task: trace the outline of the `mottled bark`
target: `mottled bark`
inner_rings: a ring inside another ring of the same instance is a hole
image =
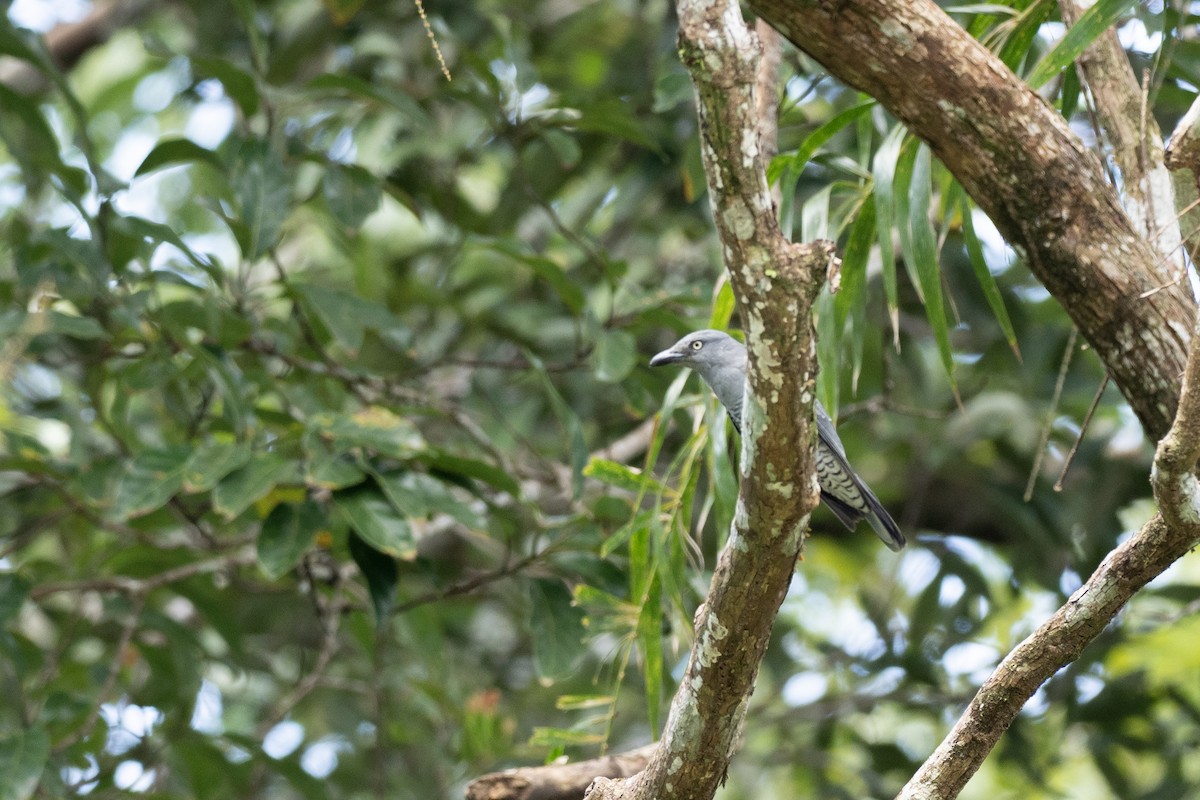
[[[1022,249],[1033,272],[1066,310],[1102,360],[1152,438],[1164,434],[1173,417],[1190,334],[1192,305],[1185,286],[1173,285],[1171,265],[1133,228],[1098,162],[1050,106],[930,0],[809,0],[749,0],[750,7],[844,82],[869,93],[927,143],[991,218],[1010,243]]]
[[[731,281],[747,334],[749,370],[743,425],[741,492],[729,540],[718,561],[708,596],[696,616],[695,641],[657,750],[643,774],[627,781],[596,780],[589,798],[711,798],[725,776],[777,611],[784,598],[818,492],[813,468],[815,351],[810,310],[834,251],[828,242],[797,246],[782,236],[765,176],[754,90],[760,43],[743,20],[736,0],[680,0],[680,52],[691,73],[696,90],[710,200]]]

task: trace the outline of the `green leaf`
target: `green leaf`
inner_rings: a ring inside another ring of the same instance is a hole
[[[213,508],[226,519],[234,519],[245,511],[249,506],[269,493],[278,484],[297,480],[297,468],[292,462],[273,452],[254,453],[245,466],[230,473],[218,483],[213,493]]]
[[[577,500],[581,496],[583,488],[583,470],[587,463],[589,455],[579,418],[562,397],[540,359],[527,350],[526,358],[533,367],[541,382],[552,409],[566,435],[572,473],[573,498]]]
[[[349,552],[366,579],[375,613],[377,624],[382,624],[390,613],[394,603],[399,572],[395,559],[375,549],[352,531],[348,537]]]
[[[46,333],[61,335],[80,340],[106,340],[112,338],[106,329],[94,318],[71,315],[51,310],[46,316]]]
[[[322,182],[322,194],[331,213],[345,227],[355,229],[360,227],[368,216],[378,208],[382,200],[382,184],[377,178],[365,169],[356,165],[349,165],[333,163],[327,166]]]
[[[112,507],[109,512],[114,518],[122,520],[140,516],[160,508],[182,489],[185,466],[191,451],[182,445],[170,448],[145,451],[135,456],[119,479]]]
[[[1021,361],[1021,355],[1015,331],[994,276],[986,263],[981,243],[975,232],[970,201],[964,194],[960,202],[965,246],[973,271],[991,310],[1015,355]]]
[[[806,241],[813,241],[819,239],[826,239],[830,237],[829,224],[829,207],[832,194],[833,184],[828,184],[814,193],[804,202],[801,212],[801,240]]]
[[[368,544],[375,549],[392,557],[412,561],[417,555],[416,543],[409,523],[381,492],[366,487],[334,494],[334,505],[348,525]]]
[[[840,291],[834,296],[834,310],[838,331],[845,331],[846,322],[849,318],[850,359],[851,363],[851,385],[856,388],[862,367],[865,337],[866,275],[870,253],[876,230],[874,195],[867,195],[853,223],[843,251]]]
[[[291,570],[312,545],[315,537],[326,521],[322,508],[312,500],[301,503],[281,503],[275,506],[262,525],[257,543],[257,554],[260,566],[270,579],[276,580]]]
[[[191,60],[193,69],[198,77],[215,79],[221,83],[227,95],[237,103],[243,115],[248,118],[254,116],[260,105],[260,96],[254,76],[235,66],[229,59],[209,58],[193,56]]]
[[[531,626],[533,637],[535,666],[538,677],[546,685],[571,674],[583,652],[581,644],[584,631],[582,611],[573,604],[571,594],[560,580],[534,579],[529,582],[529,594],[532,607]]]
[[[223,171],[220,161],[216,153],[195,143],[188,139],[176,138],[162,139],[143,160],[135,172],[135,178],[165,167],[186,164],[204,163]]]
[[[319,320],[340,345],[352,354],[356,354],[361,349],[367,330],[373,330],[383,334],[404,329],[404,324],[382,304],[349,292],[308,284],[293,284],[290,289],[303,303],[305,308]]]
[[[183,489],[189,493],[209,491],[231,472],[246,465],[251,456],[251,447],[247,441],[210,440],[201,444],[191,453],[185,466],[183,480]]]
[[[591,458],[584,470],[584,475],[594,478],[608,485],[634,492],[641,492],[647,490],[655,492],[665,491],[665,487],[651,474],[607,459],[599,458]]]
[[[1097,38],[1103,34],[1128,10],[1135,4],[1136,0],[1098,0],[1095,4],[1088,8],[1062,39],[1042,58],[1027,77],[1027,81],[1032,88],[1038,89],[1081,55]]]
[[[29,581],[16,572],[0,572],[0,626],[7,624],[20,610],[32,585]]]
[[[635,366],[637,358],[636,342],[632,334],[623,330],[603,330],[597,338],[594,354],[597,379],[607,383],[617,383],[625,379]]]
[[[420,454],[426,446],[425,442],[416,426],[410,421],[385,408],[376,406],[364,409],[352,414],[316,414],[308,419],[308,430],[330,443],[336,451],[341,452],[355,448],[363,448],[387,456],[404,460]]]
[[[1056,4],[1045,0],[1023,0],[1025,6],[1018,16],[1016,26],[1012,28],[999,53],[1001,60],[1014,72],[1018,71],[1022,62],[1028,54],[1033,44],[1037,39],[1043,23],[1049,18]]]
[[[723,271],[714,300],[709,322],[709,327],[713,329],[724,330],[728,327],[735,308],[735,300],[731,283],[726,273]]]
[[[501,468],[485,462],[437,450],[427,450],[417,455],[420,461],[427,465],[430,469],[483,482],[516,497],[520,495],[520,485],[510,473]]]
[[[643,675],[646,687],[646,698],[649,724],[652,731],[658,731],[662,695],[664,658],[663,653],[663,618],[661,581],[656,574],[650,583],[639,614],[637,626],[637,640],[642,656]]]
[[[479,530],[486,525],[482,516],[456,495],[446,483],[431,476],[420,472],[406,471],[387,474],[372,473],[382,490],[398,511],[408,518],[427,519],[437,514],[443,514],[455,519],[468,528]]]
[[[259,259],[278,242],[283,224],[291,209],[291,177],[278,152],[266,140],[250,139],[242,142],[234,152],[228,171],[239,211],[237,218],[230,223],[245,258],[252,261]]]
[[[488,243],[489,248],[527,266],[557,294],[559,298],[573,314],[579,314],[584,307],[585,295],[578,282],[570,278],[563,267],[551,259],[523,251],[519,246],[505,240],[496,240]]]
[[[876,152],[872,165],[873,183],[876,211],[876,227],[881,256],[881,265],[887,306],[892,325],[894,345],[899,346],[899,309],[895,257],[892,237],[895,224],[895,173],[906,132],[903,126],[897,125],[887,135]]]
[[[795,152],[781,155],[773,159],[768,170],[768,180],[773,184],[781,177],[785,168],[789,168],[798,175],[816,152],[827,143],[838,133],[859,118],[869,113],[876,103],[873,99],[840,112],[811,132],[801,143]]]
[[[918,147],[914,161],[910,194],[909,220],[913,258],[925,303],[926,315],[934,333],[940,355],[952,387],[957,392],[954,374],[954,361],[949,339],[949,327],[943,298],[940,267],[938,261],[936,235],[929,217],[932,192],[932,156],[929,148],[923,144]]]
[[[25,800],[32,797],[37,788],[50,756],[50,738],[42,728],[28,728],[0,733],[0,800]]]

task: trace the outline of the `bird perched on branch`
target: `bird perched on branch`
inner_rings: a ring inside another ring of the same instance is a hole
[[[897,525],[869,488],[848,464],[844,448],[831,419],[818,400],[815,404],[819,440],[816,455],[816,470],[822,500],[846,527],[853,531],[861,520],[866,519],[878,536],[892,551],[899,551],[905,544],[905,538]],[[701,330],[689,334],[667,349],[654,356],[649,363],[654,367],[672,364],[686,366],[698,373],[723,405],[740,435],[747,362],[746,347],[725,333],[717,330]]]

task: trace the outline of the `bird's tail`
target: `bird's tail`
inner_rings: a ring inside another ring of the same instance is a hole
[[[863,515],[878,536],[888,548],[894,551],[899,551],[905,546],[906,540],[898,525],[870,490],[862,486],[863,491],[868,507],[867,512]]]

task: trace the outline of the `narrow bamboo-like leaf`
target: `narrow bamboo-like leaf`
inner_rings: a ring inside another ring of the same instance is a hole
[[[1016,24],[1000,49],[999,55],[1002,61],[1013,71],[1017,71],[1028,53],[1040,30],[1043,23],[1048,19],[1055,4],[1047,0],[1021,0],[1025,5],[1018,16]]]
[[[874,100],[870,100],[840,112],[808,134],[795,152],[778,159],[774,159],[768,171],[768,179],[772,184],[781,177],[786,166],[794,172],[798,175],[815,153],[846,127],[861,117],[866,116],[876,104]]]
[[[969,259],[977,280],[994,315],[1015,355],[1021,361],[1021,355],[1015,331],[997,284],[985,260],[981,243],[976,234],[973,222],[970,202],[964,195],[960,201],[964,240]]]
[[[885,138],[875,155],[872,165],[873,185],[876,209],[875,222],[881,257],[881,265],[886,301],[893,332],[894,345],[899,348],[899,330],[898,293],[893,236],[895,221],[895,187],[894,183],[896,168],[905,135],[905,129],[898,124]]]
[[[257,542],[257,553],[259,564],[270,579],[277,580],[293,568],[312,545],[315,537],[325,520],[321,507],[310,500],[300,503],[281,503],[275,506],[262,525]]]
[[[919,281],[916,269],[918,257],[914,250],[912,216],[913,173],[919,145],[918,140],[910,139],[901,150],[896,166],[894,189],[896,223],[900,246],[901,259],[908,274],[910,282],[915,288],[920,302],[925,303],[923,288]]]
[[[640,492],[648,489],[657,492],[662,491],[666,488],[651,474],[604,458],[591,458],[584,470],[584,474],[608,485],[634,492]]]
[[[658,730],[663,680],[663,619],[661,582],[656,574],[650,583],[639,614],[637,629],[637,640],[642,656],[643,675],[646,688],[646,699],[649,725],[652,731]]]
[[[841,332],[837,325],[837,316],[834,310],[834,297],[827,291],[822,291],[817,300],[816,307],[817,352],[819,367],[816,384],[817,396],[831,415],[836,418],[838,405],[839,373],[839,358],[841,338]]]
[[[944,305],[936,246],[936,235],[929,218],[932,190],[932,155],[928,147],[922,144],[917,149],[913,165],[910,193],[909,223],[911,234],[913,265],[924,296],[926,315],[935,336],[941,358],[952,385],[956,389],[953,358],[949,340],[949,328]]]
[[[731,283],[726,272],[722,271],[716,291],[709,323],[709,327],[714,329],[723,330],[728,327],[735,307],[735,301]]]
[[[843,331],[849,318],[851,385],[856,389],[863,361],[865,333],[866,275],[869,258],[876,228],[874,195],[867,195],[855,219],[843,250],[841,273],[841,289],[835,296],[834,309],[838,330]]]
[[[1067,33],[1037,64],[1027,78],[1028,83],[1035,89],[1039,88],[1077,58],[1094,41],[1111,27],[1122,14],[1135,4],[1136,0],[1099,0],[1088,9],[1070,29]]]
[[[829,210],[832,188],[831,183],[819,190],[806,200],[802,208],[801,219],[801,239],[806,242],[830,238],[829,225]]]

